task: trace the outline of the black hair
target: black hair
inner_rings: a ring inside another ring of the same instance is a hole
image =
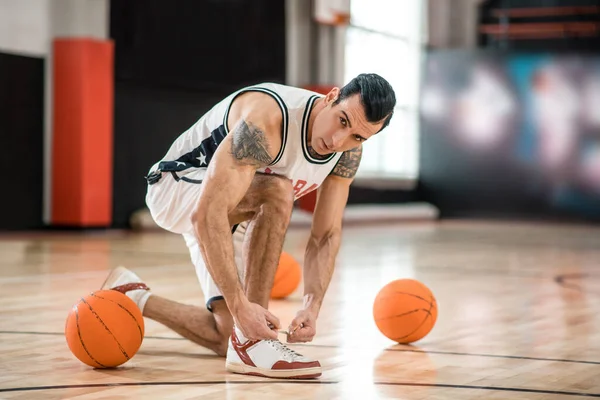
[[[354,95],[359,94],[361,103],[364,109],[367,120],[372,123],[377,123],[384,120],[381,130],[388,126],[392,117],[396,101],[395,93],[389,82],[380,76],[374,73],[361,74],[352,79],[348,84],[341,88],[339,96],[333,105],[336,105],[343,100]]]

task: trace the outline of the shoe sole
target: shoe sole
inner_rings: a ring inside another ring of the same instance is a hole
[[[241,374],[273,378],[311,379],[319,377],[322,375],[321,368],[317,367],[303,369],[273,370],[268,370],[243,364],[230,362],[226,362],[226,369],[231,372]]]

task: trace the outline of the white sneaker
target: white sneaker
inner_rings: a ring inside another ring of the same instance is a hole
[[[241,374],[261,376],[273,378],[286,378],[307,379],[321,377],[322,370],[319,361],[309,359],[289,348],[277,340],[267,340],[253,341],[245,339],[238,329],[234,327],[229,343],[226,360],[226,369],[231,372]]]
[[[142,312],[147,301],[151,294],[150,290],[135,273],[122,266],[119,266],[111,271],[101,288],[103,290],[116,290],[126,295],[133,300]]]

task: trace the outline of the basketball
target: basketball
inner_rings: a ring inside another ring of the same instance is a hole
[[[270,298],[277,299],[285,298],[294,292],[297,288],[301,280],[302,273],[300,265],[291,255],[285,252],[282,252],[275,276]]]
[[[136,354],[140,347],[144,336],[144,322],[141,312],[135,303],[125,295],[117,291],[111,290],[99,290],[81,298],[71,309],[66,320],[65,335],[68,346],[74,356],[82,362],[95,368],[107,368],[116,367],[127,362]]]
[[[432,329],[437,319],[437,305],[436,300],[430,289],[419,281],[411,279],[398,279],[387,284],[378,292],[373,305],[373,315],[376,325],[382,334],[393,341],[404,344],[415,342],[425,337]]]

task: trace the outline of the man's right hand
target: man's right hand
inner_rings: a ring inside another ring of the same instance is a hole
[[[267,310],[258,304],[247,301],[243,306],[237,309],[235,315],[233,315],[234,321],[237,327],[248,340],[257,340],[278,339],[277,331],[280,327],[279,319]],[[275,328],[270,328],[271,325]]]

